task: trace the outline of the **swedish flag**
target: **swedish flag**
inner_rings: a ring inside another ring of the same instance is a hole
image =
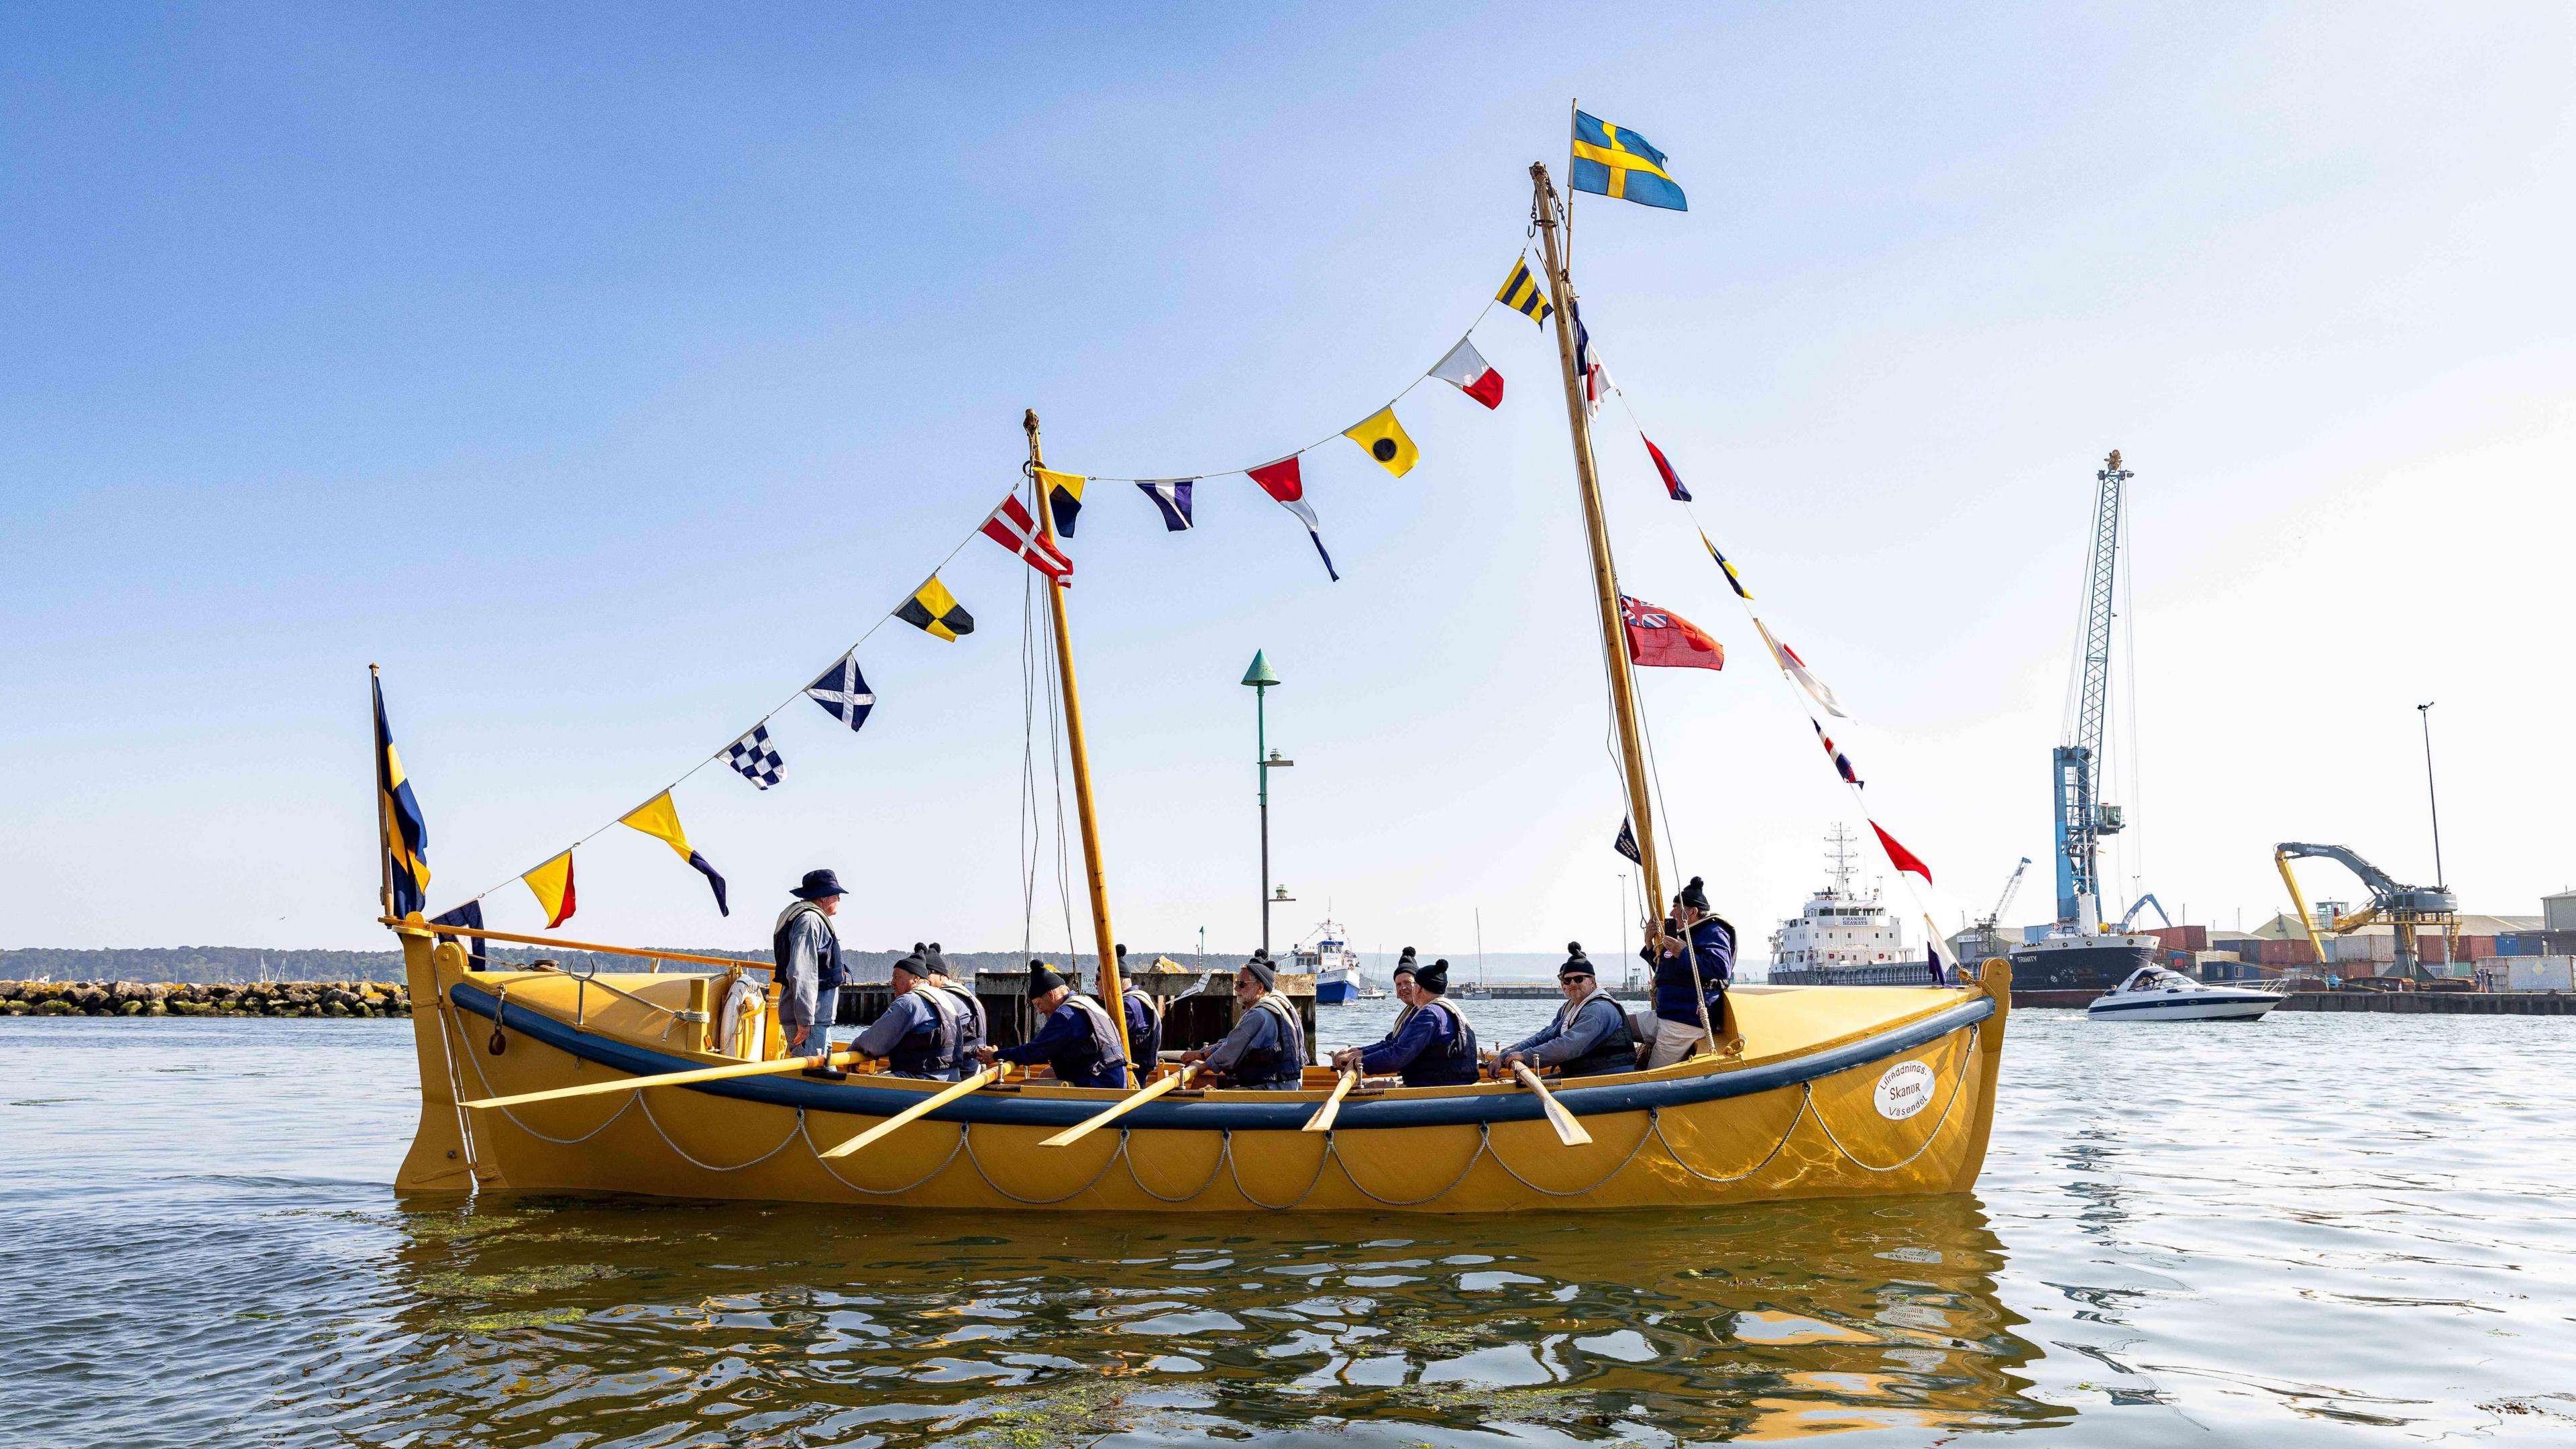
[[[1497,300],[1543,325],[1552,316],[1553,308],[1546,291],[1535,279],[1525,256],[1518,261],[1503,287],[1497,294]]]
[[[426,862],[426,825],[391,738],[379,680],[371,678],[380,808],[392,893],[392,915],[399,919],[425,911],[425,889],[431,875]]]
[[[1569,178],[1572,189],[1667,209],[1687,210],[1686,197],[1664,169],[1665,155],[1639,136],[1576,111]]]
[[[974,621],[970,613],[962,607],[939,578],[935,574],[895,611],[895,616],[938,638],[953,642],[974,629]]]

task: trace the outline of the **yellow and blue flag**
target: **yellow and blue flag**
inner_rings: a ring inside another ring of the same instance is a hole
[[[380,806],[392,894],[392,913],[397,919],[411,916],[425,910],[425,889],[431,875],[426,862],[426,825],[391,738],[379,680],[370,679],[374,702],[374,724]]]
[[[1577,110],[1572,140],[1571,189],[1667,209],[1688,210],[1685,195],[1664,169],[1665,155],[1633,132],[1608,124]]]

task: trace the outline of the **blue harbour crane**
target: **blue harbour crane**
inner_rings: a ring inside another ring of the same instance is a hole
[[[2101,803],[2102,754],[2107,711],[2123,485],[2132,477],[2115,448],[2097,473],[2098,489],[2080,635],[2082,654],[2068,707],[2064,737],[2052,754],[2058,928],[2088,936],[2099,933],[2102,896],[2098,856],[2100,838],[2120,831],[2124,824],[2121,806]]]

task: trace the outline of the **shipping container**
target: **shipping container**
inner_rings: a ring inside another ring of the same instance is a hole
[[[2564,955],[2504,957],[2495,964],[2503,967],[2503,984],[2506,991],[2537,992],[2576,992],[2576,957]]]
[[[2167,951],[2195,952],[2210,949],[2208,929],[2205,925],[2185,925],[2152,929],[2146,933],[2155,937]]]

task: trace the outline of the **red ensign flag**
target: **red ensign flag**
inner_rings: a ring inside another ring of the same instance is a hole
[[[1631,662],[1647,667],[1692,667],[1718,670],[1724,667],[1723,647],[1704,631],[1675,614],[1624,594],[1620,603]]]

